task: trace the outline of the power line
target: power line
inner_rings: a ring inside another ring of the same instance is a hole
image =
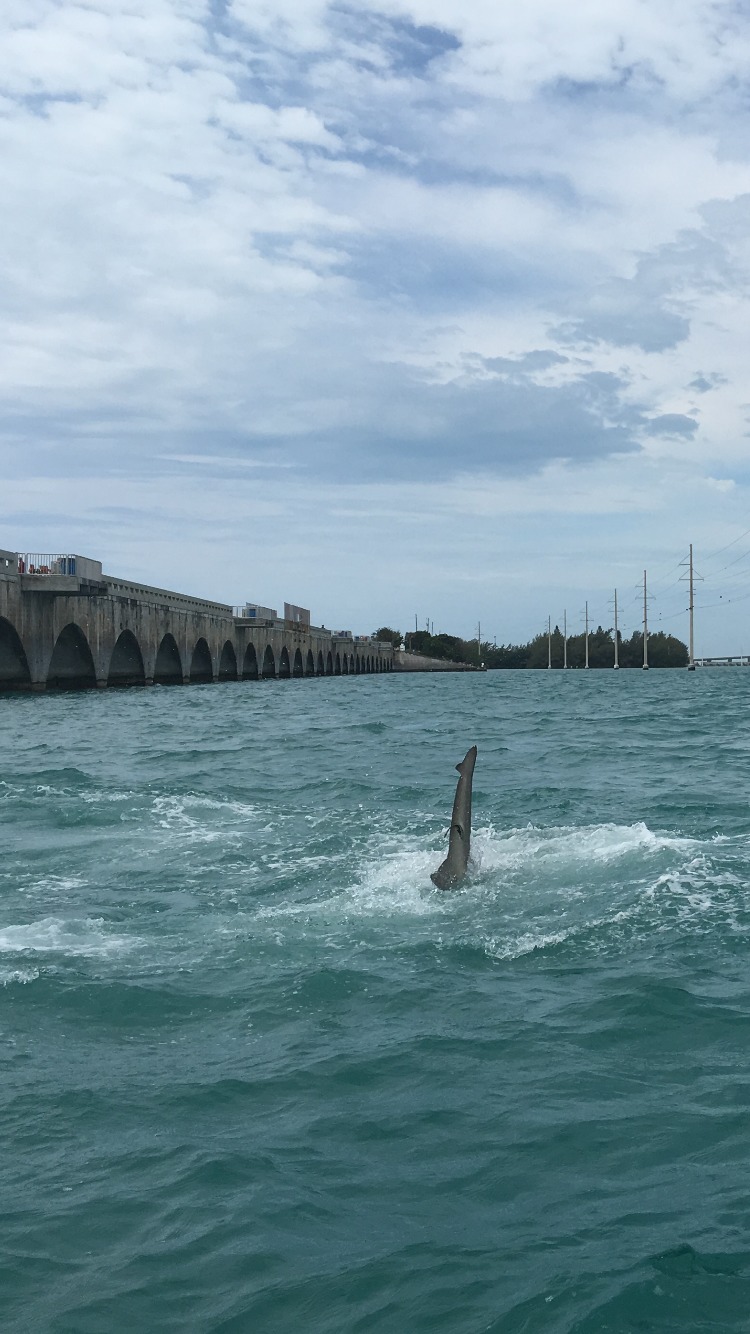
[[[727,550],[745,537],[750,536],[750,528],[722,547],[708,554],[704,558],[704,560],[709,560],[722,553]]]

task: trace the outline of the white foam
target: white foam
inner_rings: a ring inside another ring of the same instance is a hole
[[[26,985],[38,979],[40,975],[39,970],[34,968],[28,969],[18,969],[8,970],[0,969],[0,986],[5,987],[14,984]]]
[[[226,842],[240,840],[241,834],[237,826],[257,818],[258,808],[252,804],[233,801],[222,801],[207,797],[188,795],[172,795],[154,798],[152,805],[153,814],[159,827],[185,841],[210,843],[219,841]]]
[[[87,804],[104,803],[117,803],[121,802],[132,801],[136,794],[132,791],[104,791],[82,792],[77,795],[79,799]]]
[[[566,826],[544,829],[531,825],[499,835],[491,826],[476,831],[473,841],[473,857],[482,870],[517,870],[531,863],[583,864],[589,863],[602,864],[610,863],[635,853],[653,854],[668,850],[686,851],[699,846],[694,840],[653,832],[642,821],[631,825],[619,825],[612,823],[578,827]]]
[[[28,891],[36,894],[40,892],[47,893],[64,894],[70,891],[74,891],[84,886],[85,880],[79,877],[73,876],[68,877],[62,876],[50,875],[34,882],[29,886]]]
[[[188,794],[186,795],[171,795],[154,798],[152,807],[157,814],[163,813],[187,817],[188,810],[214,810],[246,818],[256,818],[259,809],[255,804],[229,800],[221,800],[204,796]]]
[[[0,953],[59,953],[77,956],[105,956],[122,953],[130,949],[137,943],[133,937],[125,937],[109,934],[105,929],[104,919],[64,919],[48,917],[26,925],[11,925],[0,929]]]
[[[455,913],[465,915],[467,894],[473,902],[482,901],[488,909],[497,901],[506,906],[512,899],[517,910],[526,913],[530,893],[536,898],[539,889],[560,893],[564,881],[567,900],[587,899],[586,870],[611,865],[629,857],[639,859],[638,871],[645,872],[654,855],[669,850],[689,855],[698,845],[692,840],[668,834],[654,833],[642,821],[633,825],[606,824],[578,827],[566,826],[543,829],[533,825],[497,834],[491,826],[476,830],[472,842],[472,856],[464,894],[436,894],[429,878],[445,855],[447,845],[444,837],[437,842],[434,835],[373,836],[353,878],[345,877],[345,865],[331,867],[333,879],[340,879],[329,894],[303,904],[274,904],[259,908],[258,918],[282,918],[330,921],[354,918],[435,917]],[[556,943],[558,930],[532,936],[543,943]],[[521,950],[539,947],[529,943],[512,947]],[[317,859],[309,859],[311,871]]]
[[[499,886],[510,876],[537,879],[540,872],[546,881],[564,871],[574,872],[578,881],[587,866],[603,866],[633,855],[648,856],[668,850],[688,852],[699,846],[692,840],[665,834],[654,834],[643,822],[628,826],[606,824],[576,828],[567,826],[544,829],[531,825],[499,834],[490,826],[476,830],[472,840],[472,857],[466,884],[469,889],[487,889],[490,883]],[[430,887],[430,875],[445,855],[446,845],[444,839],[436,848],[434,838],[407,836],[396,848],[378,840],[377,850],[371,847],[360,869],[357,888],[364,899],[372,898],[378,902],[397,900],[420,913],[430,912],[435,899],[433,892],[426,901],[418,891]],[[437,903],[453,897],[440,895]],[[579,886],[571,892],[582,893]]]
[[[521,957],[562,943],[568,939],[575,933],[573,927],[564,931],[545,933],[526,932],[504,942],[492,938],[486,941],[484,948],[486,954],[490,957],[503,960],[509,960]]]

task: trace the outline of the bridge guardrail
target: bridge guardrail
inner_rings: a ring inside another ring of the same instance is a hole
[[[40,575],[76,575],[76,556],[72,554],[48,553],[18,553],[18,564],[19,572]]]

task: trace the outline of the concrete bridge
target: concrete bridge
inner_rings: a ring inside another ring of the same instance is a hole
[[[99,562],[76,556],[27,557],[0,549],[0,691],[125,686],[365,674],[393,671],[392,645],[333,633],[327,629],[274,619],[259,620],[234,613],[232,607],[106,576]]]
[[[397,650],[394,655],[393,669],[400,672],[473,672],[477,670],[476,666],[466,663],[459,663],[451,660],[437,659],[403,650]]]
[[[741,653],[742,654],[696,657],[694,660],[696,667],[725,666],[750,666],[750,655]]]

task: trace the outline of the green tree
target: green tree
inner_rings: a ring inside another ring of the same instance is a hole
[[[659,631],[649,635],[648,648],[649,666],[657,668],[687,667],[689,658],[688,650],[685,644],[674,636]]]
[[[477,665],[480,660],[490,669],[547,669],[549,646],[547,634],[543,632],[524,644],[495,644],[482,642],[479,653],[476,639],[466,640],[446,634],[432,635],[425,631],[413,631],[407,635],[407,647],[415,652],[434,658]],[[657,632],[649,636],[649,664],[654,667],[686,667],[688,659],[688,648],[675,637]],[[612,668],[614,664],[614,639],[612,630],[599,626],[589,634],[589,667],[594,668]],[[643,639],[641,631],[635,631],[626,641],[618,631],[620,667],[641,668],[643,661]],[[569,669],[585,667],[585,634],[568,637],[567,660]],[[559,625],[551,632],[551,657],[553,669],[562,669],[564,658],[564,640]],[[377,637],[384,637],[386,631],[380,630]]]
[[[402,641],[403,636],[400,631],[391,629],[390,627],[382,627],[373,633],[373,638],[383,642],[388,642],[392,644],[394,648],[398,647]]]

